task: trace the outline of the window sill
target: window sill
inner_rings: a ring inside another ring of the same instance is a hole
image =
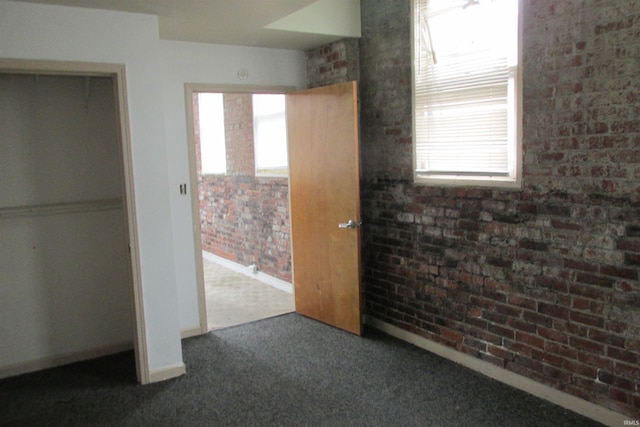
[[[259,174],[261,175],[255,175],[256,180],[257,179],[276,180],[280,179],[282,180],[286,180],[288,179],[288,175],[265,175]]]
[[[486,177],[470,176],[430,175],[428,176],[415,173],[414,178],[415,184],[422,185],[440,186],[447,187],[486,187],[518,190],[522,188],[522,182],[520,178],[502,177]]]

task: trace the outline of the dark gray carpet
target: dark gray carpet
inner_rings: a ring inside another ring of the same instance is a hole
[[[133,354],[128,352],[0,381],[0,425],[11,426],[449,426],[594,426],[599,424],[473,372],[422,350],[371,330],[359,338],[295,314],[287,315],[215,331],[206,335],[185,340],[183,345],[188,374],[180,378],[146,386],[136,386]]]

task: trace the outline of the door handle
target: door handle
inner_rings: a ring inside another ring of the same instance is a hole
[[[349,228],[353,229],[362,225],[362,221],[356,222],[350,219],[348,222],[344,223],[339,223],[338,226],[340,228]]]

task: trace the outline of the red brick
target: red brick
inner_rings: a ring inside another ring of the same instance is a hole
[[[606,353],[608,357],[619,360],[629,363],[634,364],[638,364],[640,357],[638,353],[633,352],[622,349],[615,347],[609,346]]]
[[[605,323],[605,329],[613,333],[624,334],[628,329],[628,325],[625,323],[620,321],[614,320],[612,320]]]
[[[553,304],[545,303],[538,303],[538,312],[549,316],[561,319],[568,319],[569,315],[569,310],[563,307],[558,306]]]
[[[484,311],[480,308],[474,307],[467,309],[467,315],[471,317],[475,317],[478,318],[482,317],[482,312]]]
[[[503,325],[507,324],[510,318],[502,314],[491,311],[485,311],[483,314],[483,318],[489,321],[494,323]]]
[[[640,254],[625,253],[625,265],[638,266],[640,266]]]
[[[491,354],[483,353],[481,353],[478,355],[480,359],[490,363],[501,368],[505,368],[505,360],[499,357],[497,357]]]
[[[614,280],[609,278],[587,273],[578,272],[576,276],[576,281],[582,283],[608,288],[610,288],[613,286]]]
[[[630,399],[630,394],[622,390],[615,388],[612,387],[610,390],[610,397],[615,400],[619,401],[623,403],[629,403]]]
[[[636,238],[620,238],[617,243],[617,249],[625,251],[634,252],[640,252],[640,239]]]
[[[499,325],[493,324],[488,324],[487,328],[489,332],[499,336],[502,337],[510,339],[514,339],[515,335],[515,332],[511,329]]]
[[[463,336],[460,332],[456,331],[446,328],[441,328],[440,333],[445,339],[453,341],[458,343],[462,341],[463,337]]]
[[[604,345],[596,342],[576,337],[570,337],[570,345],[575,348],[580,350],[584,350],[591,353],[600,354],[604,353]]]
[[[579,310],[589,310],[592,300],[587,299],[583,298],[575,297],[574,296],[572,304],[572,308]]]
[[[527,332],[535,332],[536,327],[535,324],[531,323],[518,319],[512,318],[508,318],[507,323],[509,326],[515,329]]]
[[[511,306],[497,303],[495,307],[496,312],[512,317],[520,317],[523,311],[521,308]]]
[[[613,385],[623,390],[634,392],[636,391],[636,385],[635,381],[628,380],[623,378],[615,377],[614,380]]]
[[[626,268],[611,266],[606,266],[604,265],[600,267],[600,273],[604,275],[616,277],[625,279],[636,280],[638,279],[638,271],[635,269]]]
[[[485,331],[473,331],[472,335],[479,339],[480,339],[488,343],[490,343],[496,345],[501,345],[503,339],[502,337],[492,333]]]
[[[516,331],[516,335],[515,340],[530,346],[539,348],[544,350],[544,340],[537,336],[518,331]]]
[[[514,358],[514,363],[525,368],[534,372],[540,372],[542,366],[541,362],[523,356],[517,353]]]
[[[589,330],[589,339],[606,344],[612,345],[617,347],[624,348],[627,341],[624,338],[611,334],[598,330]]]
[[[553,327],[553,318],[534,312],[526,310],[523,313],[523,319],[530,324],[535,325],[536,328],[544,327],[551,328]]]
[[[569,317],[572,322],[576,322],[584,324],[591,326],[600,327],[600,328],[604,327],[604,318],[580,312],[571,311]]]
[[[598,288],[598,287],[576,284],[569,286],[569,292],[574,295],[578,295],[595,300],[605,300],[607,293],[603,288]]]
[[[465,336],[463,340],[463,346],[466,346],[474,350],[471,354],[476,354],[477,351],[486,352],[487,347],[487,343],[481,340],[476,339],[468,336]]]
[[[593,366],[597,368],[606,369],[612,372],[614,364],[613,360],[609,359],[602,353],[597,355],[592,353],[587,353],[579,350],[578,355],[578,361]]]
[[[557,301],[557,305],[564,307],[571,307],[572,297],[571,295],[567,294],[558,294],[556,298]]]
[[[575,349],[562,344],[550,341],[546,341],[545,344],[545,351],[562,356],[566,359],[577,359],[578,355],[578,351]]]
[[[570,381],[571,375],[564,370],[563,369],[548,365],[543,365],[542,369],[542,373],[548,378],[555,380],[549,385],[556,388],[560,388],[563,383],[567,383]]]
[[[622,306],[632,307],[634,308],[640,306],[640,293],[635,292],[633,293],[620,293],[618,292],[613,295],[612,302],[613,305],[621,307]]]
[[[601,394],[609,392],[609,386],[600,382],[596,381],[594,378],[590,377],[587,378],[576,375],[572,376],[570,382],[584,389],[597,393]]]
[[[640,366],[636,365],[631,365],[623,363],[617,362],[615,365],[615,371],[614,369],[615,374],[621,376],[629,378],[640,382]]]
[[[514,353],[526,356],[531,356],[532,349],[531,347],[519,342],[509,340],[505,340],[504,343],[504,347],[514,352]]]
[[[488,322],[482,318],[468,317],[466,319],[466,324],[476,329],[477,330],[486,330],[487,328]]]
[[[590,378],[595,378],[597,371],[597,369],[592,366],[582,363],[573,360],[565,359],[563,366],[570,372]]]
[[[343,60],[341,60],[333,63],[332,66],[333,70],[336,70],[346,68],[347,64],[347,61]]]
[[[553,354],[548,352],[532,349],[532,356],[535,360],[539,360],[541,361],[557,367],[563,367],[564,358]]]
[[[640,354],[640,340],[628,339],[626,341],[626,348],[630,351],[636,352],[636,353]],[[616,343],[612,343],[610,344],[615,345],[619,347],[624,347],[624,345],[619,345]],[[621,339],[623,339],[619,337],[615,337]]]
[[[512,305],[525,308],[530,310],[537,311],[537,302],[533,299],[516,294],[509,294],[508,297],[508,303]]]
[[[568,286],[567,282],[563,280],[556,278],[542,277],[540,280],[540,285],[547,288],[560,292],[567,292]]]
[[[503,360],[513,360],[514,356],[512,352],[501,347],[493,346],[494,345],[490,345],[487,347],[487,351],[491,354]]]
[[[551,328],[547,328],[538,326],[537,331],[538,335],[545,339],[555,341],[559,343],[568,344],[568,337],[565,333],[555,330]]]
[[[489,310],[494,310],[495,306],[495,302],[489,299],[473,295],[469,297],[469,303],[473,306],[478,307]]]
[[[565,258],[564,263],[565,268],[567,268],[591,272],[598,272],[598,265],[580,260],[571,259]]]

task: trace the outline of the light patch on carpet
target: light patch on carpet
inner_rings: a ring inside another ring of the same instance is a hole
[[[233,271],[207,259],[203,259],[206,298],[207,306],[208,329],[216,329],[246,323],[295,311],[294,298],[292,294],[279,290],[250,277]]]

